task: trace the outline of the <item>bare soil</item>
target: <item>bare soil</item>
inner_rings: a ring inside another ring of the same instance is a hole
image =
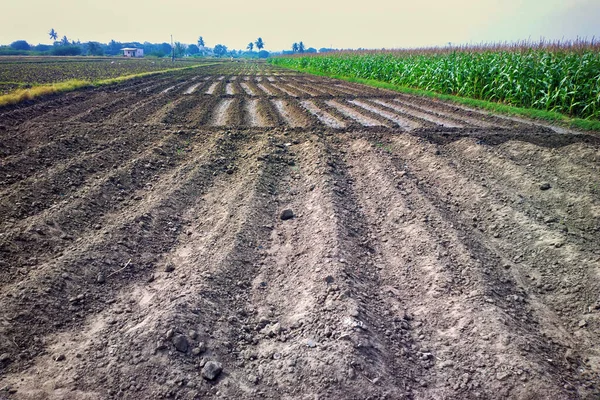
[[[555,129],[528,121],[503,118],[444,103],[329,79],[293,73],[263,64],[233,62],[129,81],[119,85],[55,96],[0,111],[0,399],[202,399],[206,398],[347,399],[598,399],[600,395],[600,143],[598,136]],[[282,211],[290,209],[294,217],[282,219]]]

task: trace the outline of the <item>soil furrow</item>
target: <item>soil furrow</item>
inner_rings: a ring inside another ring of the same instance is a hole
[[[289,126],[296,128],[297,127],[307,127],[313,123],[303,110],[300,109],[295,102],[293,103],[289,101],[281,99],[274,99],[272,101],[276,108],[278,112]]]
[[[356,108],[349,105],[349,103],[342,103],[335,100],[329,100],[325,102],[331,106],[335,108],[347,117],[352,119],[363,125],[368,127],[375,126],[388,126],[387,123],[381,121],[381,117],[376,115],[371,116],[365,115],[370,112],[367,110],[363,110],[359,112]]]
[[[228,125],[229,121],[229,117],[230,109],[233,103],[233,99],[222,99],[215,109],[213,113],[213,118],[210,125],[215,126],[224,126]]]
[[[600,138],[529,120],[497,115],[438,100],[289,71],[258,60],[212,61],[217,64],[67,93],[0,109],[0,400],[201,398],[274,399],[599,399],[600,363],[600,263],[597,240],[600,229]]]
[[[431,199],[435,199],[439,210],[464,210],[468,212],[454,215],[454,225],[472,229],[489,250],[498,255],[496,265],[506,269],[511,281],[516,281],[519,288],[516,294],[505,297],[508,303],[498,304],[512,316],[523,307],[518,303],[525,301],[534,312],[539,324],[538,331],[557,347],[548,357],[553,359],[562,354],[553,366],[564,371],[579,371],[582,375],[574,374],[564,378],[569,389],[577,388],[584,393],[585,381],[597,376],[600,370],[589,345],[598,340],[594,332],[585,328],[594,319],[585,305],[590,303],[600,288],[600,279],[594,269],[598,267],[585,243],[575,237],[568,237],[556,227],[539,222],[521,211],[520,203],[510,201],[493,186],[488,189],[490,182],[482,182],[480,176],[458,169],[466,177],[457,177],[453,167],[444,167],[444,163],[434,162],[429,155],[431,150],[422,153],[417,157],[406,146],[408,138],[396,138],[397,148],[403,150],[404,157],[415,163],[419,171],[436,171],[437,178],[418,173],[424,181],[439,180],[435,185],[422,185]],[[468,198],[465,193],[484,192],[478,199]],[[489,267],[483,272],[493,273],[497,270]],[[463,206],[456,199],[470,202]],[[485,185],[476,189],[473,185]],[[525,346],[527,353],[533,350]],[[582,381],[578,385],[574,377]],[[586,325],[579,325],[583,319]],[[539,354],[539,348],[532,353]]]
[[[429,127],[438,128],[444,126],[441,125],[442,121],[438,118],[429,114],[416,111],[401,106],[390,99],[386,100],[372,99],[374,100],[370,100],[380,106],[383,106],[397,113],[401,116],[414,121],[418,123],[424,127]],[[450,122],[449,122],[450,125],[456,125]]]
[[[243,136],[229,134],[220,136],[213,147],[197,146],[202,149],[171,175],[164,175],[145,199],[133,212],[111,219],[111,226],[102,231],[103,235],[85,240],[51,262],[43,264],[18,286],[5,291],[2,300],[2,305],[5,312],[0,329],[0,349],[4,352],[14,353],[16,345],[20,346],[43,332],[50,332],[72,328],[81,324],[86,316],[100,312],[115,300],[113,296],[128,285],[129,280],[140,282],[147,280],[155,270],[160,258],[177,244],[183,228],[183,214],[196,202],[196,198],[210,187],[218,174],[233,170],[238,147],[246,140]],[[9,365],[9,371],[17,371],[29,364],[32,357],[45,351],[45,345],[40,340],[20,362]],[[43,290],[45,296],[21,296],[25,293],[34,293],[38,290]],[[70,309],[77,314],[77,318],[70,318],[64,309]],[[100,282],[96,277],[101,273],[105,278]],[[71,297],[76,300],[67,301]],[[5,322],[12,321],[8,326]]]
[[[313,101],[308,100],[304,100],[300,102],[303,107],[313,115],[318,118],[318,120],[326,126],[332,128],[336,129],[340,129],[346,127],[345,122],[335,117],[326,111],[324,111],[317,106]]]
[[[499,265],[503,254],[488,247],[477,234],[467,231],[454,231],[459,224],[455,216],[430,200],[429,194],[421,190],[420,183],[412,182],[412,170],[421,170],[406,160],[396,160],[404,167],[400,169],[385,160],[386,151],[374,152],[367,143],[360,141],[353,145],[353,155],[359,164],[354,164],[360,193],[374,194],[363,198],[363,208],[368,210],[372,225],[378,226],[381,237],[378,251],[382,274],[386,276],[389,283],[397,285],[395,295],[400,296],[409,309],[419,329],[417,333],[422,340],[421,360],[431,359],[432,366],[438,364],[428,375],[425,393],[436,393],[440,396],[452,398],[466,398],[468,392],[478,392],[485,398],[519,398],[526,394],[541,398],[570,398],[569,390],[563,388],[564,384],[573,382],[572,378],[563,375],[554,364],[548,362],[560,348],[546,342],[545,337],[539,333],[537,317],[528,306],[515,312],[509,299],[522,297],[522,293]],[[532,345],[535,349],[536,359],[523,355],[524,348],[531,350]],[[500,382],[506,380],[521,381],[510,389]],[[483,363],[489,368],[483,369],[471,368]],[[463,371],[467,371],[468,378],[464,380]],[[388,211],[393,206],[393,215]]]
[[[40,171],[66,159],[76,157],[79,152],[97,151],[107,145],[113,139],[106,136],[106,130],[102,128],[90,128],[82,135],[80,130],[77,134],[72,133],[65,135],[62,127],[50,127],[42,126],[35,128],[29,128],[27,136],[33,137],[30,142],[26,137],[23,141],[29,150],[5,158],[0,166],[0,178],[3,186],[10,185],[21,180],[27,179]]]
[[[160,136],[145,129],[138,129],[136,134],[112,139],[98,148],[88,151],[79,151],[78,155],[65,162],[58,163],[47,167],[42,171],[26,179],[22,179],[17,183],[0,192],[0,213],[3,217],[0,223],[3,227],[8,220],[20,218],[26,218],[39,212],[67,198],[81,186],[85,186],[92,179],[104,171],[118,166],[129,158],[142,145],[152,136]]]
[[[398,126],[408,131],[414,130],[420,126],[413,121],[382,109],[372,105],[372,104],[366,101],[371,99],[360,100],[356,100],[350,100],[349,102],[353,104],[363,108],[384,118],[395,123]]]
[[[15,272],[26,266],[31,266],[33,271],[38,263],[52,258],[63,249],[71,245],[72,241],[80,238],[86,231],[88,235],[97,235],[95,231],[102,229],[103,221],[110,218],[111,213],[134,206],[140,199],[140,195],[156,177],[156,173],[164,173],[176,167],[187,155],[191,136],[177,135],[171,134],[158,142],[141,154],[118,168],[103,175],[97,175],[95,181],[83,187],[67,201],[63,201],[35,216],[19,221],[3,234],[0,243],[0,252],[6,265],[5,274],[0,277],[0,283],[16,277]]]

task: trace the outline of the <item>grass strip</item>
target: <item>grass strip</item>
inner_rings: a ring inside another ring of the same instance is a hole
[[[412,88],[374,80],[324,73],[320,71],[307,68],[301,68],[282,66],[285,68],[314,75],[333,78],[350,82],[363,84],[374,87],[391,90],[403,93],[453,102],[459,104],[490,111],[495,113],[513,116],[526,117],[531,119],[553,123],[564,127],[588,131],[600,132],[600,121],[577,118],[572,118],[558,112],[546,111],[534,109],[517,107],[504,104],[457,96],[438,93],[421,89]]]
[[[157,71],[148,72],[126,75],[118,77],[91,81],[75,79],[51,84],[40,85],[25,89],[18,89],[10,93],[4,95],[0,95],[0,107],[17,104],[26,101],[35,99],[47,95],[68,92],[84,88],[105,86],[120,83],[128,80],[171,72],[197,68],[206,66],[220,64],[218,63],[209,63],[178,68],[174,68]]]

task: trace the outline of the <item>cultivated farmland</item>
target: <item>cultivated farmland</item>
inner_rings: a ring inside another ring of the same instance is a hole
[[[55,83],[70,80],[84,80],[90,82],[127,75],[158,71],[175,68],[180,68],[204,63],[208,61],[185,61],[177,60],[174,64],[169,60],[157,59],[94,58],[83,60],[79,58],[47,57],[1,57],[0,62],[0,95],[8,93],[17,88],[31,87],[35,85]]]
[[[491,114],[451,104],[292,71],[266,64],[232,62],[146,77],[99,88],[82,90],[0,109],[0,398],[19,399],[205,398],[450,399],[591,399],[599,397],[600,290],[598,237],[600,229],[599,136]]]

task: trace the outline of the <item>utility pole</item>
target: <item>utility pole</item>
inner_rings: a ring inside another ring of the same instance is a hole
[[[175,55],[173,43],[173,37],[171,33],[171,39],[172,55],[172,61],[173,63],[175,59]]]

